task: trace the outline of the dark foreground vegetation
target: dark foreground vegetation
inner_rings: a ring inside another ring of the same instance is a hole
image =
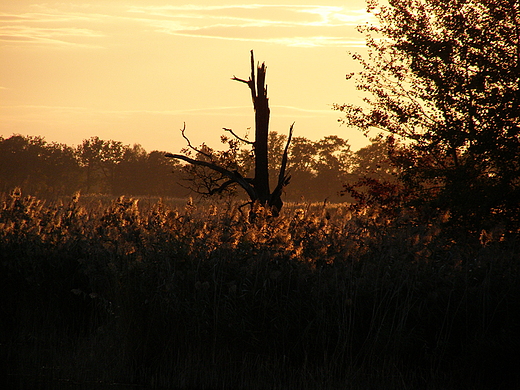
[[[234,204],[173,204],[120,198],[109,202],[76,196],[52,204],[15,192],[2,195],[0,217],[0,365],[6,376],[30,376],[55,380],[118,382],[177,389],[412,389],[513,389],[520,385],[520,293],[518,241],[513,233],[500,228],[462,233],[447,213],[424,218],[414,209],[402,211],[391,220],[376,208],[352,210],[346,205],[288,204],[276,220],[259,212],[253,224]]]

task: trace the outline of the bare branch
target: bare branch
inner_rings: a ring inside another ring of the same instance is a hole
[[[290,180],[290,176],[285,174],[288,158],[288,152],[293,133],[294,121],[290,127],[288,138],[287,141],[282,158],[279,174],[277,187],[275,189],[272,194],[272,197],[280,196],[282,189],[288,184]]]
[[[217,188],[213,189],[209,191],[208,195],[212,195],[218,193],[220,194],[221,193],[229,186],[233,184],[237,184],[235,180],[229,180],[225,182]]]
[[[181,128],[181,133],[183,137],[186,141],[188,145],[189,148],[209,158],[209,159],[213,159],[213,157],[209,154],[202,151],[192,146],[192,145],[189,139],[185,134],[186,125],[184,121],[184,125],[182,129]]]
[[[255,70],[254,61],[254,54],[253,50],[250,51],[251,55],[251,74],[249,87],[250,87],[253,99],[253,103],[255,103],[257,95],[255,87],[255,73],[254,68]]]
[[[243,211],[242,212],[242,208],[247,206],[251,206],[251,208],[253,207],[253,203],[255,202],[251,201],[249,202],[247,202],[239,206],[238,209],[242,215],[243,216],[245,217],[245,215]]]
[[[240,137],[231,129],[227,128],[223,128],[223,130],[230,132],[232,135],[240,141],[245,143],[248,144],[254,145],[254,142],[250,141]]]
[[[188,144],[189,149],[196,151],[199,157],[204,156],[208,158],[198,160],[182,154],[173,154],[169,153],[164,156],[184,161],[195,167],[203,167],[220,174],[217,179],[213,173],[198,169],[192,171],[199,181],[203,180],[203,187],[209,195],[220,193],[235,183],[241,186],[249,196],[251,206],[257,202],[263,206],[269,206],[272,210],[273,216],[277,216],[283,204],[281,197],[282,190],[289,182],[290,176],[286,174],[289,148],[291,142],[294,123],[291,125],[287,143],[282,158],[276,189],[272,194],[269,189],[268,150],[269,122],[270,115],[269,102],[267,95],[266,76],[266,68],[265,63],[255,65],[254,53],[251,49],[251,73],[248,80],[243,79],[233,76],[232,80],[247,84],[250,90],[255,113],[255,136],[253,142],[237,135],[232,129],[223,128],[240,142],[253,146],[254,152],[254,178],[245,178],[236,170],[222,166],[217,163],[218,158],[223,157],[224,164],[235,157],[238,149],[238,143],[223,137],[224,142],[228,140],[231,154],[227,152],[218,153],[214,156],[211,150],[207,151],[195,149],[185,134],[185,124],[181,134]],[[253,216],[257,211],[251,210]],[[235,159],[230,163],[236,163]]]
[[[280,183],[285,175],[286,168],[287,166],[288,156],[288,152],[290,144],[292,139],[293,129],[295,123],[293,122],[290,127],[289,133],[287,141],[282,158],[282,160],[279,174],[279,178],[278,182]]]
[[[251,75],[248,81],[238,78],[235,76],[233,76],[232,80],[242,82],[247,84],[251,91],[253,105],[256,110],[256,104],[257,96],[256,89],[255,72],[254,57],[254,53],[252,49],[251,52]]]
[[[252,80],[246,80],[238,78],[235,76],[233,76],[232,80],[241,82],[245,83],[249,85],[251,81]]]
[[[251,199],[257,199],[257,195],[256,192],[250,183],[250,180],[245,178],[237,171],[230,171],[220,166],[210,162],[198,160],[193,159],[187,156],[183,155],[167,153],[164,157],[179,159],[187,162],[193,165],[203,166],[211,169],[222,174],[238,184],[247,192]]]

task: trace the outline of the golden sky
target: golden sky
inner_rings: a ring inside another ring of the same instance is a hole
[[[295,121],[294,135],[316,140],[332,133],[349,140],[355,150],[367,142],[358,131],[341,126],[337,121],[341,114],[331,109],[333,103],[355,103],[359,98],[351,83],[345,80],[345,74],[355,69],[355,63],[350,59],[349,51],[365,51],[363,37],[355,28],[370,19],[363,0],[285,1],[281,4],[271,1],[217,1],[107,0],[63,2],[27,0],[2,0],[0,6],[0,135],[7,138],[14,133],[44,136],[46,140],[75,145],[92,136],[121,141],[126,144],[140,143],[147,151],[158,150],[177,152],[186,145],[178,132],[184,122],[193,145],[205,141],[212,146],[218,146],[223,127],[232,128],[237,134],[244,135],[253,125],[254,119],[249,90],[245,84],[230,80],[234,76],[247,79],[250,73],[250,49],[255,51],[255,60],[266,63],[271,112],[271,129],[284,134]]]

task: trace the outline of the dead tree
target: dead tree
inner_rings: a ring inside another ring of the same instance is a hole
[[[284,187],[289,184],[290,175],[286,174],[288,158],[288,151],[291,140],[294,122],[290,127],[288,138],[282,158],[276,186],[272,193],[270,189],[268,163],[269,159],[268,142],[270,112],[265,81],[266,75],[266,68],[265,63],[257,67],[255,76],[255,64],[253,51],[251,49],[251,77],[247,80],[241,79],[234,76],[232,80],[238,81],[247,84],[250,90],[255,114],[255,138],[253,142],[242,139],[229,129],[225,129],[240,141],[252,145],[255,163],[254,178],[247,178],[243,176],[236,170],[230,170],[211,160],[211,156],[193,147],[184,133],[184,127],[182,132],[190,147],[201,155],[208,157],[208,161],[200,159],[195,159],[185,155],[167,153],[167,157],[178,159],[194,165],[208,168],[227,178],[225,182],[211,190],[207,194],[222,192],[228,187],[234,184],[238,185],[248,194],[252,211],[255,205],[259,205],[270,210],[272,214],[277,217],[284,203],[281,198]]]

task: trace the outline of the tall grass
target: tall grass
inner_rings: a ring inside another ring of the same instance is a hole
[[[187,389],[239,388],[247,389],[412,388],[508,388],[519,385],[520,303],[518,241],[513,233],[506,237],[500,230],[466,233],[449,227],[449,215],[421,220],[411,211],[403,211],[391,221],[378,209],[352,210],[346,205],[289,204],[278,219],[260,213],[253,223],[235,203],[186,203],[177,206],[160,199],[141,208],[138,200],[121,197],[107,202],[78,196],[51,204],[15,191],[0,198],[1,325],[0,354],[6,375],[26,375],[52,379],[134,383],[148,386]]]

